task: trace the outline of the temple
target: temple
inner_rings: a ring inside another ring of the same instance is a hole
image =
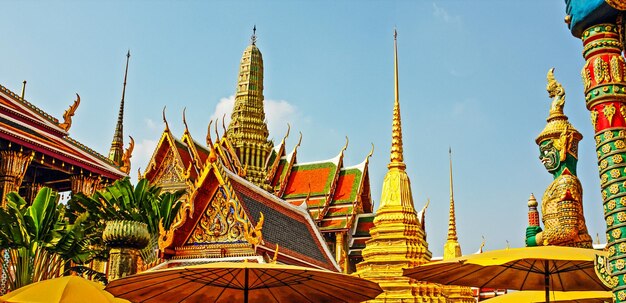
[[[443,286],[437,284],[421,282],[403,276],[403,269],[413,267],[430,262],[432,254],[429,250],[423,223],[416,212],[414,206],[410,182],[406,170],[406,165],[403,160],[403,147],[399,96],[397,42],[397,33],[394,33],[395,75],[395,100],[393,110],[391,153],[387,172],[383,182],[381,198],[381,204],[373,220],[374,225],[370,231],[371,236],[362,252],[363,261],[357,264],[357,275],[380,284],[384,292],[371,302],[446,302]]]
[[[45,186],[57,191],[71,194],[82,193],[89,195],[121,178],[127,177],[132,146],[124,150],[122,141],[112,143],[120,150],[118,162],[104,156],[79,142],[70,136],[70,130],[73,125],[72,119],[82,100],[79,95],[64,113],[62,122],[25,99],[26,80],[24,85],[21,96],[0,85],[0,196],[1,206],[5,207],[5,197],[10,192],[18,192],[29,203],[34,199],[39,189]],[[7,291],[6,279],[0,279],[0,295]],[[102,271],[104,264],[95,260],[90,266]],[[121,131],[122,114],[117,125]],[[123,111],[123,102],[119,112]]]
[[[52,116],[25,99],[26,80],[24,85],[21,96],[0,85],[0,186],[1,202],[5,203],[5,197],[8,192],[17,191],[28,201],[32,199],[39,189],[44,186],[49,187],[59,192],[85,193],[89,194],[127,175],[130,164],[131,147],[124,152],[122,141],[113,140],[113,144],[119,152],[114,159],[106,157],[72,138],[69,131],[73,125],[71,121],[81,101],[79,94],[63,115],[63,122]],[[123,96],[118,127],[121,132],[123,101]]]
[[[256,44],[256,27],[250,45],[245,49],[241,59],[234,106],[228,128],[222,123],[223,132],[220,137],[217,121],[210,121],[205,144],[196,142],[187,127],[186,119],[183,112],[184,133],[179,139],[170,130],[164,113],[165,128],[146,170],[141,176],[167,190],[186,189],[183,210],[169,234],[159,244],[166,262],[160,266],[175,266],[179,263],[250,259],[269,261],[275,257],[281,263],[311,266],[350,273],[355,270],[355,264],[361,261],[362,244],[369,238],[368,227],[371,222],[372,203],[369,184],[368,162],[373,150],[366,155],[360,165],[344,166],[344,153],[348,146],[348,140],[335,156],[327,160],[302,163],[297,162],[297,152],[303,136],[289,152],[286,146],[289,130],[277,146],[270,140],[264,111],[262,54]]]

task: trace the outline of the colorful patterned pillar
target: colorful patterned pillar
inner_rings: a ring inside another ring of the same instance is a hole
[[[583,54],[586,62],[581,73],[584,85],[586,105],[591,114],[591,119],[595,132],[595,138],[601,184],[601,191],[607,230],[608,268],[618,285],[612,285],[615,302],[626,302],[626,284],[624,280],[626,255],[626,126],[626,63],[621,53],[622,49],[622,44],[619,38],[618,29],[615,24],[606,23],[592,26],[586,29],[582,34],[583,46]]]

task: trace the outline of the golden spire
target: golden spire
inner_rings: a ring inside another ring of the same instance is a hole
[[[119,112],[118,113],[118,118],[109,154],[109,159],[121,167],[123,165],[122,158],[124,154],[123,145],[123,124],[124,106],[125,92],[127,77],[128,68],[130,55],[130,51],[128,51],[125,71],[124,78],[122,95]]]
[[[240,62],[239,74],[233,109],[230,122],[224,136],[228,138],[233,147],[242,166],[248,168],[247,180],[266,189],[270,189],[266,179],[267,174],[265,166],[266,160],[272,154],[273,142],[268,139],[269,134],[264,110],[263,81],[263,59],[260,51],[256,44],[256,26],[254,26],[250,45],[245,49]]]
[[[451,148],[449,148],[449,160],[450,164],[449,166],[450,172],[449,170],[450,184],[450,202],[449,215],[448,234],[447,241],[457,241],[458,239],[457,234],[456,227],[455,208],[454,201],[453,182],[452,167]]]
[[[454,199],[453,184],[452,165],[451,148],[449,148],[449,159],[450,193],[449,220],[448,229],[447,240],[444,246],[444,260],[446,260],[462,256],[460,245],[458,241],[456,226],[455,210]]]
[[[432,256],[426,240],[426,236],[422,223],[415,210],[410,182],[403,159],[402,150],[402,132],[400,124],[400,117],[398,85],[397,33],[394,29],[395,79],[395,95],[393,119],[391,157],[387,172],[382,185],[381,202],[373,221],[374,226],[370,230],[371,237],[362,251],[363,261],[356,265],[357,269],[356,275],[378,283],[385,292],[370,303],[383,303],[390,299],[394,302],[406,301],[415,302],[429,302],[444,302],[441,286],[413,280],[402,275],[403,269],[417,266],[429,262]]]
[[[397,38],[397,32],[394,28],[394,63],[395,97],[394,107],[393,111],[392,134],[392,141],[390,161],[388,168],[397,167],[403,170],[406,166],[403,161],[403,147],[402,138],[401,119],[399,99],[399,90],[398,67]]]

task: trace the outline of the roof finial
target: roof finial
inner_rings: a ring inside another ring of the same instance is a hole
[[[122,96],[118,115],[118,119],[111,147],[109,154],[109,158],[118,165],[122,166],[123,146],[123,118],[124,112],[125,92],[129,62],[130,55],[130,51],[129,49],[126,56],[127,58],[123,86]]]
[[[401,119],[399,99],[398,67],[397,42],[397,32],[394,28],[394,63],[395,95],[395,99],[393,112],[392,133],[392,144],[391,151],[390,162],[388,166],[390,168],[395,167],[403,169],[407,166],[403,163],[403,149],[402,138]]]
[[[253,35],[251,37],[251,44],[254,45],[256,44],[257,37],[256,36],[256,25],[254,25],[253,30]]]
[[[454,201],[453,181],[452,168],[452,158],[451,147],[449,147],[449,163],[450,191],[450,199],[449,220],[448,233],[447,240],[456,241],[458,240],[456,228],[455,208]]]
[[[25,96],[25,93],[27,81],[25,80],[24,79],[23,84],[21,95],[21,99],[23,100]]]

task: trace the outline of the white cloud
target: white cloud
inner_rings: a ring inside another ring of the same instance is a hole
[[[297,107],[285,100],[271,100],[265,99],[264,104],[265,115],[270,134],[270,138],[278,139],[283,137],[287,130],[287,124],[291,124],[292,134],[298,123],[305,121]],[[219,119],[219,125],[221,125],[222,118],[225,117],[225,124],[227,127],[231,119],[231,115],[234,104],[235,95],[233,95],[226,98],[221,98],[217,104],[214,112],[209,119],[214,120]]]
[[[437,4],[433,2],[433,15],[443,20],[444,22],[449,23],[460,23],[461,21],[460,16],[453,16],[449,14],[447,10],[442,7],[438,6]]]
[[[157,129],[157,125],[156,124],[153,120],[149,118],[145,118],[144,122],[145,122],[147,128],[151,130],[155,130]]]

